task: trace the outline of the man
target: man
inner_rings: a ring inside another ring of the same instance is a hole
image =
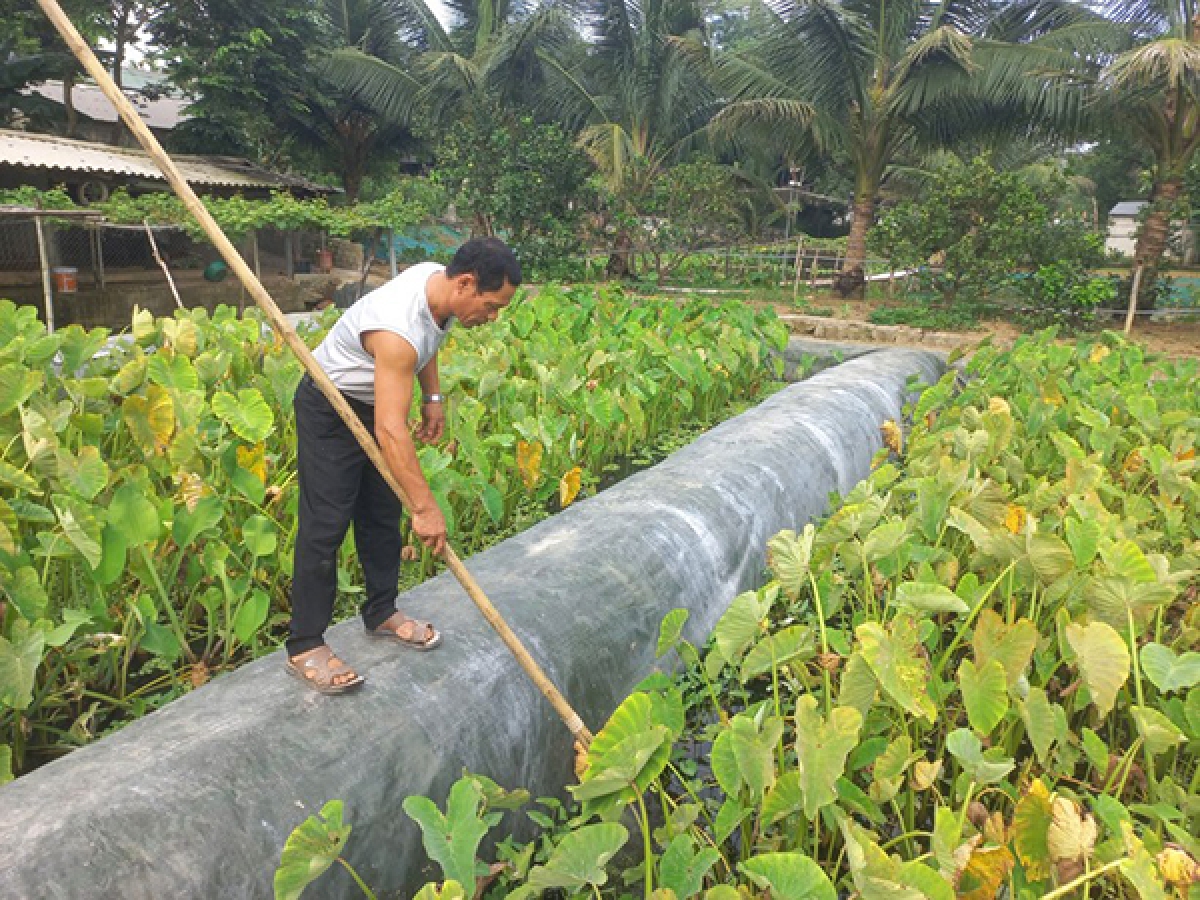
[[[409,496],[413,531],[424,545],[440,555],[446,546],[446,523],[419,465],[409,423],[415,380],[421,389],[421,422],[415,436],[428,443],[441,439],[445,422],[436,355],[453,321],[470,328],[490,322],[508,305],[521,281],[520,266],[509,248],[495,238],[468,240],[445,267],[435,263],[418,264],[358,301],[343,315],[313,355],[376,438],[391,471]],[[365,680],[336,656],[323,640],[331,620],[337,588],[337,555],[351,521],[367,590],[360,612],[368,634],[420,650],[434,649],[442,637],[431,624],[411,619],[395,608],[402,544],[400,529],[402,505],[310,376],[301,379],[294,401],[297,425],[299,523],[295,549],[287,670],[321,693],[340,694],[360,686]]]

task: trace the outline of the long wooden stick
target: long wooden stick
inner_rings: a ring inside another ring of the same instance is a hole
[[[39,5],[57,29],[70,49],[113,104],[122,119],[163,173],[175,192],[182,200],[283,340],[298,358],[313,380],[350,429],[380,473],[406,507],[412,508],[405,492],[390,470],[377,443],[337,388],[331,382],[268,293],[175,166],[55,0],[38,0]],[[447,565],[488,622],[498,633],[526,673],[552,705],[579,744],[586,748],[593,737],[578,715],[541,669],[475,581],[452,548],[447,545],[444,556]]]

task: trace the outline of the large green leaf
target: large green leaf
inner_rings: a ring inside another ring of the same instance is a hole
[[[961,615],[969,611],[967,604],[953,591],[941,584],[924,582],[906,582],[898,585],[892,603],[895,607],[915,612],[949,612]]]
[[[404,812],[420,826],[423,844],[429,857],[441,867],[445,880],[453,880],[468,886],[474,886],[479,865],[475,857],[480,843],[489,829],[481,814],[484,808],[482,786],[470,776],[459,779],[451,788],[444,815],[430,799],[420,796],[410,796],[403,801]]]
[[[318,816],[311,816],[295,829],[286,841],[279,866],[274,877],[274,900],[297,900],[308,885],[321,876],[339,857],[351,833],[351,826],[342,822],[343,806],[341,800],[327,802]]]
[[[1069,731],[1066,714],[1062,707],[1049,701],[1045,691],[1038,687],[1031,687],[1026,699],[1019,704],[1020,713],[1038,760],[1043,766],[1047,765],[1051,748],[1056,743],[1063,743],[1068,739]]]
[[[659,861],[659,883],[661,887],[674,892],[677,898],[691,898],[700,893],[706,875],[721,857],[718,849],[707,847],[697,850],[692,835],[685,833],[676,836],[667,847]]]
[[[1094,519],[1081,520],[1073,516],[1066,519],[1065,524],[1066,541],[1070,546],[1077,569],[1083,572],[1095,558],[1098,551],[1100,539],[1103,533],[1102,525]]]
[[[37,571],[30,566],[24,565],[13,568],[6,566],[0,568],[0,587],[15,607],[18,613],[28,622],[33,622],[42,616],[48,604],[48,598]]]
[[[736,596],[714,628],[713,635],[720,658],[730,665],[735,665],[758,636],[770,607],[770,602],[761,591],[749,591]]]
[[[774,784],[776,774],[774,764],[774,752],[783,731],[783,721],[773,717],[764,720],[761,731],[750,716],[743,714],[734,717],[728,730],[732,749],[741,781],[747,786],[755,797],[759,797]]]
[[[17,468],[5,459],[0,458],[0,486],[14,487],[17,491],[34,492],[38,489],[38,481],[22,469]]]
[[[143,485],[128,483],[118,488],[111,499],[107,513],[107,520],[110,525],[118,530],[129,547],[137,547],[156,542],[159,538],[162,526],[158,510],[148,497],[146,489]]]
[[[1130,675],[1130,659],[1128,650],[1120,635],[1108,624],[1097,621],[1084,625],[1072,623],[1065,628],[1065,636],[1076,657],[1076,664],[1087,686],[1093,702],[1101,718],[1105,717],[1114,706],[1117,694]]]
[[[809,659],[816,653],[812,628],[806,625],[791,625],[766,636],[754,646],[744,658],[740,672],[740,678],[743,683],[772,671],[776,667],[801,659]]]
[[[57,468],[59,478],[69,486],[72,492],[87,501],[91,501],[107,486],[109,477],[109,468],[101,458],[97,447],[84,445],[76,456],[61,447],[57,453]]]
[[[970,778],[979,784],[988,784],[1000,781],[1014,768],[1014,761],[1010,758],[1004,757],[1001,748],[994,748],[985,753],[979,738],[971,730],[960,728],[950,733],[946,739],[946,747],[957,760]]]
[[[932,723],[937,717],[937,708],[926,691],[929,673],[927,663],[918,650],[919,643],[916,622],[909,616],[900,613],[893,621],[889,630],[878,622],[866,622],[857,627],[856,632],[859,642],[859,649],[875,677],[880,688],[899,705],[912,715],[922,717]]]
[[[249,595],[239,606],[233,621],[234,634],[241,643],[250,644],[259,630],[266,621],[270,608],[270,599],[266,592],[256,588]]]
[[[0,704],[16,710],[24,710],[32,701],[32,695],[37,669],[42,660],[45,647],[44,632],[39,628],[29,626],[26,622],[18,620],[13,628],[10,639],[0,636]]]
[[[670,739],[670,731],[664,726],[653,726],[644,731],[628,736],[605,754],[602,765],[591,765],[580,785],[568,787],[580,802],[617,796],[620,802],[630,802],[635,799],[633,786],[640,779],[648,783],[659,775],[665,767],[666,762],[658,752]],[[659,754],[654,766],[649,765],[656,754]]]
[[[1151,757],[1155,757],[1185,741],[1185,736],[1175,724],[1158,710],[1136,705],[1129,708],[1138,731],[1143,739],[1145,748]]]
[[[849,657],[841,673],[837,701],[838,705],[856,708],[865,719],[874,703],[878,693],[876,680],[869,665],[860,650],[856,650]]]
[[[236,397],[226,392],[219,392],[213,395],[212,407],[217,416],[231,428],[237,436],[252,444],[265,440],[272,430],[274,423],[272,411],[258,390],[254,388],[239,389]]]
[[[242,536],[244,545],[254,558],[269,556],[274,553],[277,547],[277,534],[274,524],[267,517],[260,514],[255,514],[247,519],[242,526]]]
[[[767,546],[767,560],[768,566],[780,584],[784,593],[789,599],[796,600],[809,587],[809,570],[815,533],[814,527],[810,522],[799,536],[793,531],[787,530],[782,531],[769,540]]]
[[[90,507],[77,499],[61,495],[54,495],[53,502],[56,514],[63,533],[69,542],[87,562],[92,569],[96,568],[102,559],[101,536],[101,527],[93,515]]]
[[[628,831],[620,824],[593,824],[578,828],[567,834],[555,848],[544,865],[536,866],[530,871],[526,884],[509,894],[510,900],[521,900],[540,896],[545,890],[564,889],[573,892],[584,890],[590,886],[601,886],[608,880],[605,865],[628,840]]]
[[[1055,535],[1046,533],[1037,533],[1026,536],[1026,552],[1035,573],[1043,584],[1051,584],[1061,579],[1074,570],[1075,565],[1071,549],[1062,539]]]
[[[1029,619],[1021,618],[1011,625],[1006,624],[1000,615],[990,608],[980,612],[974,631],[972,641],[976,663],[981,669],[994,659],[1003,666],[1009,688],[1015,686],[1027,668],[1038,640],[1037,626]]]
[[[767,853],[754,856],[741,864],[741,870],[763,889],[769,890],[773,900],[837,900],[837,892],[821,866],[810,858],[798,853]]]
[[[216,526],[221,520],[224,514],[223,504],[219,498],[211,496],[198,498],[193,509],[189,511],[186,506],[177,509],[172,527],[172,537],[179,548],[188,548],[200,535]]]
[[[810,693],[798,698],[796,706],[797,755],[805,816],[812,820],[821,808],[837,800],[836,781],[844,774],[847,756],[857,744],[863,720],[858,710],[850,707],[834,707],[827,721],[818,711],[816,699]]]
[[[657,733],[652,730],[660,726],[667,729],[667,739],[657,739],[655,752],[640,766],[635,779],[637,790],[645,791],[664,769],[668,761],[672,742],[683,730],[684,716],[681,698],[676,691],[660,694],[638,691],[628,696],[613,713],[606,724],[594,738],[588,749],[588,768],[583,780],[584,784],[615,764],[627,765],[629,749],[635,746],[637,737]],[[588,812],[601,812],[621,802],[632,800],[634,796],[631,789],[622,793],[605,792],[597,799],[587,801]]]
[[[146,374],[149,379],[165,388],[181,391],[196,390],[199,386],[199,379],[191,362],[184,355],[157,352],[151,355],[146,368]]]
[[[1189,650],[1178,657],[1170,648],[1151,641],[1141,648],[1140,655],[1142,670],[1160,692],[1165,693],[1187,690],[1200,682],[1200,653]]]
[[[799,772],[791,771],[781,775],[766,796],[762,805],[760,815],[761,826],[765,828],[791,815],[800,812],[803,808],[804,796],[801,789]]]
[[[970,725],[985,737],[1004,719],[1009,707],[1009,702],[1005,670],[998,659],[993,659],[978,668],[971,659],[963,659],[958,670],[959,682]]]
[[[661,657],[676,645],[681,637],[683,628],[691,614],[687,608],[677,608],[668,612],[661,623],[656,648],[656,657]]]
[[[16,363],[0,365],[0,416],[5,416],[27,400],[42,385],[43,377],[41,372],[30,370],[26,366]]]

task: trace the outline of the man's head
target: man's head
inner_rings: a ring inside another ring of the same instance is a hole
[[[507,306],[521,282],[521,268],[510,248],[497,238],[476,238],[468,241],[458,249],[445,271],[445,275],[452,285],[451,305],[455,316],[464,326],[471,327],[493,321],[501,309]]]

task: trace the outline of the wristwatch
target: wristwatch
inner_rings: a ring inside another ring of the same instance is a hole
[[[423,400],[423,404],[434,404],[432,403],[440,404],[444,402],[444,396],[440,393],[433,393],[424,396]]]

